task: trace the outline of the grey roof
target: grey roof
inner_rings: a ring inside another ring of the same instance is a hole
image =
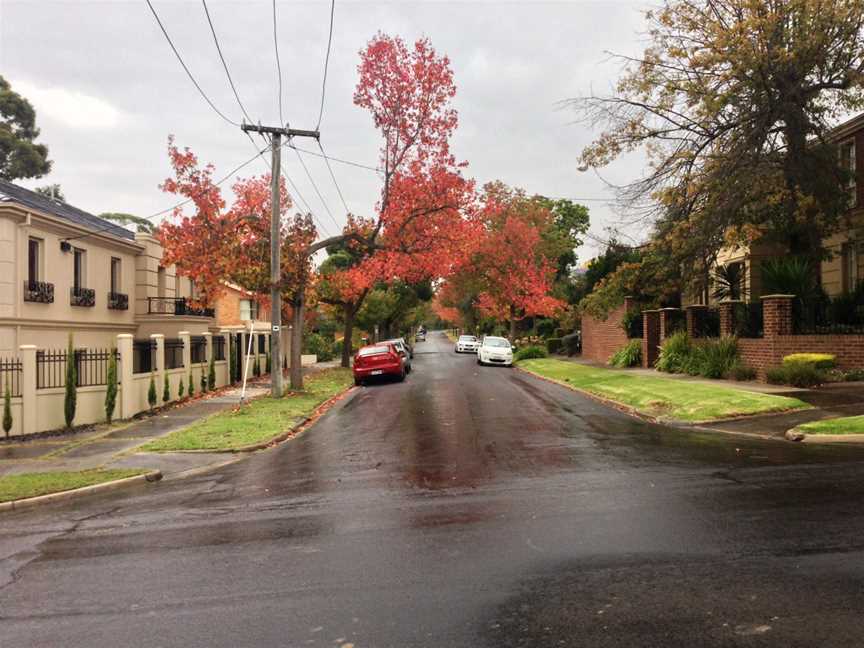
[[[54,200],[4,180],[0,179],[0,203],[5,203],[13,202],[45,212],[91,230],[95,230],[125,239],[134,240],[135,236],[133,232],[121,226],[79,209],[59,200]]]

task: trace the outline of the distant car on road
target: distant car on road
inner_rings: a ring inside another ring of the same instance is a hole
[[[425,330],[420,329],[415,335],[415,342],[427,341],[426,340],[426,334]]]
[[[476,337],[472,335],[461,335],[457,340],[455,348],[455,353],[464,353],[462,352],[476,353],[479,346],[479,343]]]
[[[390,344],[394,345],[405,360],[407,373],[410,373],[412,369],[411,360],[413,357],[413,351],[403,338],[393,339],[382,342],[385,344]]]
[[[365,346],[359,349],[354,357],[353,370],[355,385],[361,385],[371,378],[381,376],[395,376],[399,381],[403,381],[407,373],[406,366],[406,360],[394,344],[384,343]]]
[[[499,364],[507,366],[512,366],[513,360],[513,350],[511,344],[506,338],[490,336],[485,336],[477,352],[477,361],[479,365],[494,364]]]

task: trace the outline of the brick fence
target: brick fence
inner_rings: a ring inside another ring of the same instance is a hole
[[[628,337],[622,326],[623,317],[635,303],[629,298],[625,298],[624,304],[611,311],[605,320],[600,320],[588,315],[582,315],[582,357],[599,362],[607,363],[613,354],[628,342]]]

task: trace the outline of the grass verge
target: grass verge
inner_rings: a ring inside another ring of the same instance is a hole
[[[610,400],[633,409],[642,414],[655,418],[694,423],[741,416],[810,408],[807,404],[797,399],[767,394],[762,394],[721,386],[667,378],[638,376],[625,372],[585,366],[576,363],[552,359],[532,359],[518,363],[519,367],[532,373],[564,383],[575,388]]]
[[[81,471],[64,471],[27,473],[8,475],[0,477],[0,503],[66,491],[143,474],[149,471],[134,469],[112,469],[106,470],[93,469]]]
[[[290,428],[297,419],[308,416],[322,403],[353,384],[351,369],[338,368],[320,371],[305,380],[305,392],[288,394],[280,400],[267,397],[255,399],[243,407],[221,412],[142,446],[141,451],[161,452],[193,450],[229,450],[267,441],[281,434]]]
[[[846,417],[816,421],[797,426],[796,430],[809,434],[818,435],[839,435],[864,434],[864,416],[855,416],[851,417]]]

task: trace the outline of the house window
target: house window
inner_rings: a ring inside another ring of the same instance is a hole
[[[110,274],[110,292],[117,293],[121,292],[121,258],[111,257]]]
[[[847,188],[849,192],[850,207],[857,206],[857,186],[856,157],[855,140],[848,140],[840,144],[839,150],[841,167],[851,174],[847,182]]]
[[[157,296],[161,298],[161,297],[165,297],[166,287],[166,273],[164,267],[159,266],[157,270]]]
[[[30,238],[28,242],[28,280],[31,282],[35,282],[40,280],[40,263],[41,241],[38,239]]]
[[[86,252],[81,249],[75,248],[73,254],[73,285],[76,290],[86,287]]]
[[[244,321],[255,320],[258,316],[258,304],[254,300],[248,299],[240,299],[240,319]]]
[[[842,275],[843,291],[850,292],[854,290],[858,284],[859,280],[859,263],[858,244],[853,242],[843,244],[842,253]]]

